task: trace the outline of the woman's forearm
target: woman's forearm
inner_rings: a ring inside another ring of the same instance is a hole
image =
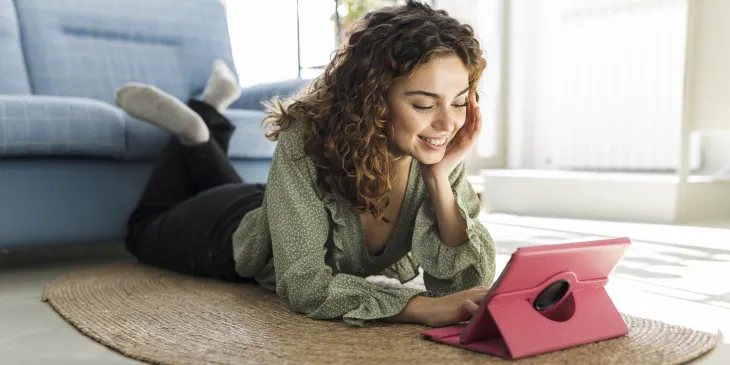
[[[436,215],[441,238],[444,243],[448,246],[458,246],[465,243],[468,239],[466,232],[466,223],[461,215],[447,175],[435,176],[425,179],[424,182],[429,191]]]
[[[419,324],[426,324],[428,317],[426,313],[427,311],[427,307],[431,304],[432,298],[421,296],[413,296],[410,300],[405,308],[398,314],[387,319],[392,322]]]

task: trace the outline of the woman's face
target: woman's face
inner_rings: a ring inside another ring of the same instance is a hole
[[[406,155],[413,157],[422,164],[429,165],[437,163],[443,159],[448,144],[465,122],[469,87],[467,69],[459,57],[453,55],[435,58],[423,65],[409,78],[397,80],[390,89],[387,98],[390,115],[386,125],[386,133],[389,139],[391,152],[399,156]]]

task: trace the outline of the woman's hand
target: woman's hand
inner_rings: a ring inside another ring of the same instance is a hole
[[[485,286],[480,286],[449,295],[437,298],[433,298],[417,296],[412,299],[400,314],[390,318],[390,321],[397,322],[422,324],[432,327],[441,327],[456,324],[467,320],[476,313],[482,300],[489,291],[489,287]]]
[[[440,327],[452,325],[469,320],[477,311],[482,300],[489,291],[489,287],[485,286],[480,286],[449,295],[443,297],[435,298],[431,304],[431,308],[427,308],[424,312],[423,324],[432,327]]]
[[[476,142],[481,130],[481,115],[475,92],[470,92],[466,120],[464,124],[447,147],[444,157],[440,162],[432,165],[420,165],[422,178],[430,195],[438,224],[441,239],[445,245],[453,247],[458,246],[468,241],[466,221],[462,217],[448,177],[467,155]]]
[[[425,178],[431,178],[447,176],[452,172],[467,155],[475,144],[481,131],[482,119],[479,105],[476,99],[476,95],[475,91],[470,91],[468,96],[469,102],[467,109],[466,121],[446,148],[445,155],[441,161],[432,165],[420,166]]]

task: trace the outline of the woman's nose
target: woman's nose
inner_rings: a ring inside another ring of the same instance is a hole
[[[447,132],[451,133],[454,129],[456,124],[455,121],[455,113],[447,108],[442,108],[432,123],[432,127],[438,131]]]

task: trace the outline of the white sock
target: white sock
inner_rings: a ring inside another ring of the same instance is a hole
[[[133,117],[150,123],[177,136],[185,145],[193,145],[207,142],[210,137],[209,129],[199,115],[179,100],[152,85],[140,83],[128,83],[116,92],[115,103]]]
[[[208,80],[202,97],[205,102],[211,105],[221,112],[228,108],[241,94],[241,89],[233,73],[223,60],[218,59],[214,62],[212,73]]]

